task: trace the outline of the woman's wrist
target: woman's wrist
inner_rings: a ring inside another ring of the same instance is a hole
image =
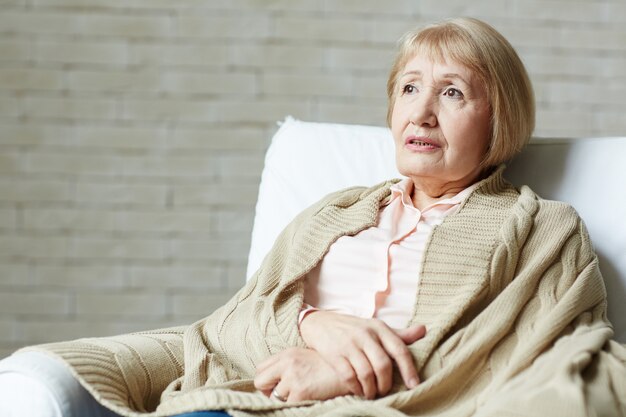
[[[321,311],[319,309],[315,307],[308,304],[304,303],[300,311],[298,319],[298,326],[300,327],[304,319],[310,314],[317,311]]]
[[[305,311],[301,311],[301,319],[299,323],[299,328],[301,337],[309,348],[315,349],[314,343],[321,335],[316,325],[317,320],[324,311],[317,308],[312,307],[311,309]]]

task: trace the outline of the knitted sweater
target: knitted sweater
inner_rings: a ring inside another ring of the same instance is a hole
[[[582,221],[569,205],[540,199],[528,188],[515,189],[502,178],[502,167],[482,182],[457,211],[434,230],[426,249],[411,324],[425,324],[428,330],[426,337],[409,346],[423,383],[407,391],[396,372],[392,394],[370,402],[349,395],[324,402],[282,403],[256,392],[252,383],[257,363],[291,346],[306,346],[298,333],[297,320],[303,297],[303,276],[318,263],[338,236],[352,235],[375,224],[379,208],[389,196],[392,181],[370,188],[353,188],[332,194],[300,214],[281,234],[252,280],[227,303],[208,317],[186,327],[105,338],[84,339],[32,347],[60,357],[99,402],[125,416],[167,416],[195,410],[224,409],[234,416],[432,416],[545,416],[626,415],[626,347],[611,341],[612,329],[606,317],[606,295],[598,263]]]

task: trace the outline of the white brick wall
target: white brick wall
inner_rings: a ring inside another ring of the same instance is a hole
[[[191,322],[218,307],[242,285],[263,155],[277,122],[289,114],[308,120],[384,125],[386,76],[398,36],[414,26],[445,17],[467,15],[483,18],[500,30],[515,44],[531,74],[538,95],[538,136],[625,135],[626,129],[626,4],[621,0],[446,0],[327,0],[323,1],[259,0],[7,0],[0,2],[0,357],[23,345],[86,336],[106,335]]]

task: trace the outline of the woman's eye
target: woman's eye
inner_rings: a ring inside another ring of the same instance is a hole
[[[405,94],[412,94],[416,92],[417,90],[415,86],[411,84],[408,84],[404,86],[402,91],[404,95]]]
[[[444,92],[444,95],[451,98],[461,98],[463,97],[463,93],[458,89],[450,87],[451,88],[447,88]]]

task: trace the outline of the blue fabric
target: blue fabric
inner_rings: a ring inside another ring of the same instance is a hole
[[[230,415],[225,412],[221,411],[202,411],[198,412],[194,412],[182,414],[180,414],[172,417],[230,417]]]

